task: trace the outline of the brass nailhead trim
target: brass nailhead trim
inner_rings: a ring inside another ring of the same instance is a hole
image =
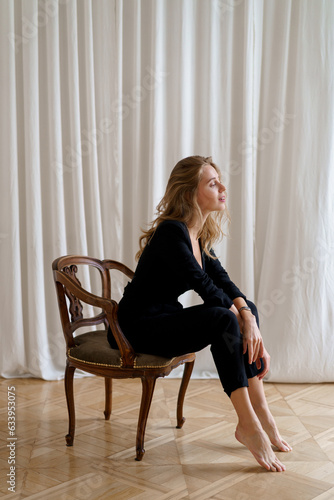
[[[86,361],[75,357],[70,355],[70,348],[68,352],[68,357],[71,359],[79,361],[85,364],[109,367],[121,368],[122,366],[122,360],[120,357],[120,363],[119,365],[109,364],[105,364],[94,362]],[[160,365],[137,365],[136,360],[138,359],[136,358],[134,362],[134,368],[138,369],[149,368],[164,368],[171,364],[174,358],[173,358],[164,364]]]

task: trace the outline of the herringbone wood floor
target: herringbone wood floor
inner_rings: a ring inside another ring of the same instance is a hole
[[[62,381],[52,382],[30,379],[8,380],[0,379],[1,409],[1,498],[19,499],[90,500],[100,499],[173,500],[181,499],[262,500],[334,500],[334,384],[310,385],[265,384],[268,401],[282,434],[294,448],[291,454],[277,454],[288,467],[285,473],[270,473],[258,466],[249,451],[234,439],[236,418],[230,402],[223,392],[218,380],[191,380],[186,396],[185,409],[186,422],[182,430],[175,429],[175,409],[179,380],[171,379],[158,380],[146,431],[146,453],[142,462],[134,462],[134,447],[141,386],[138,380],[114,381],[113,411],[111,421],[104,421],[104,379],[89,377],[75,380],[75,394],[77,423],[74,447],[66,448],[64,436],[67,431],[67,412]],[[16,435],[15,452],[16,492],[9,492],[7,481],[9,453],[7,419],[7,389],[10,385],[15,387],[16,401]]]

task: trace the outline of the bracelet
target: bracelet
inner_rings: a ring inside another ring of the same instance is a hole
[[[242,310],[246,310],[251,312],[251,308],[247,306],[244,306],[238,309],[239,314]]]

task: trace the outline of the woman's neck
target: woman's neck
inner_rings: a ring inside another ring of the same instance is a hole
[[[196,229],[192,227],[188,227],[189,235],[190,235],[190,239],[195,241],[196,240],[198,239],[198,235],[199,231]]]
[[[202,222],[194,220],[189,224],[187,225],[190,237],[193,240],[197,240],[200,233],[202,229],[203,225],[202,226]]]

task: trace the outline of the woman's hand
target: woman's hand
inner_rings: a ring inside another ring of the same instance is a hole
[[[254,316],[252,321],[243,317],[243,342],[244,348],[243,352],[245,355],[248,347],[249,359],[249,363],[255,361],[258,369],[261,369],[261,358],[263,362],[263,369],[258,375],[258,379],[261,380],[264,378],[269,371],[270,367],[270,356],[264,346],[263,340]],[[247,334],[245,333],[247,330]]]
[[[243,355],[248,351],[248,359],[250,364],[256,361],[262,357],[264,350],[263,340],[260,332],[256,322],[255,316],[249,311],[245,311],[240,314],[236,306],[234,304],[229,308],[237,317],[243,341]]]
[[[241,331],[243,336],[243,354],[246,354],[248,348],[248,356],[249,364],[253,363],[263,356],[264,349],[263,340],[255,319],[255,317],[250,313],[248,312],[242,317],[243,327]]]
[[[263,347],[263,352],[262,359],[264,366],[263,370],[257,375],[259,380],[262,380],[269,371],[270,367],[270,356],[266,349],[264,348]],[[261,369],[261,360],[259,357],[256,361],[257,368],[260,369]]]
[[[233,304],[230,309],[236,316],[238,321],[243,341],[243,355],[248,351],[248,359],[250,364],[256,361],[257,368],[261,369],[261,357],[264,364],[264,368],[258,376],[260,380],[268,373],[270,365],[270,356],[264,347],[262,336],[257,325],[255,316],[248,311],[244,311],[241,315],[236,306]]]

